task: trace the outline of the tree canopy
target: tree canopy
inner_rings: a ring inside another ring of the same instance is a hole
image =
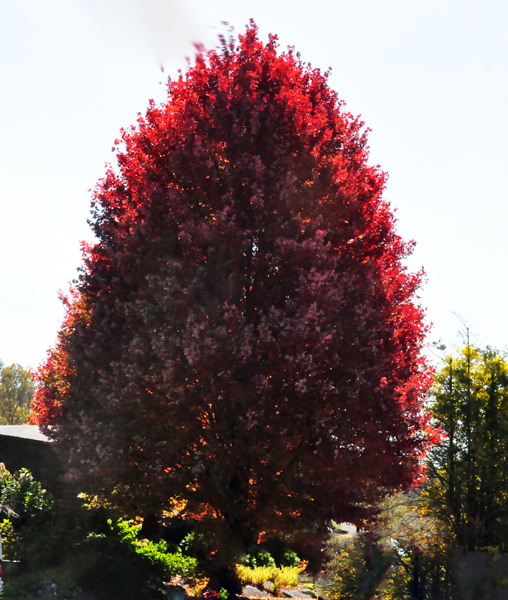
[[[28,423],[30,411],[30,405],[33,399],[34,388],[34,384],[31,373],[18,364],[14,363],[8,366],[4,366],[0,361],[0,424],[7,425],[16,425]]]
[[[66,301],[67,313],[56,344],[39,372],[40,382],[32,420],[55,428],[46,430],[68,458],[72,474],[90,491],[115,487],[116,497],[145,510],[162,511],[176,498],[187,503],[185,509],[242,549],[257,542],[262,536],[334,519],[358,521],[387,489],[408,486],[419,473],[422,456],[432,435],[421,399],[431,380],[421,352],[426,330],[417,297],[422,273],[408,274],[403,262],[413,248],[396,234],[393,212],[382,196],[386,175],[368,162],[367,136],[362,122],[347,112],[321,72],[303,63],[292,48],[279,53],[275,35],[263,45],[253,23],[237,41],[223,39],[219,49],[198,55],[195,64],[168,85],[168,102],[154,105],[116,142],[117,168],[110,167],[94,191],[92,227],[98,241],[85,247],[81,276]]]
[[[508,528],[508,466],[506,460],[508,449],[508,361],[503,354],[492,348],[480,348],[471,344],[468,339],[466,345],[454,352],[445,353],[442,367],[436,375],[436,382],[432,392],[434,418],[446,435],[445,439],[433,449],[428,459],[431,497],[441,516],[450,526],[458,544],[471,551],[484,547],[498,547],[505,553],[508,548],[507,540]]]

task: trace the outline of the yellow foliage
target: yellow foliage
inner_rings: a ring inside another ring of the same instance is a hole
[[[187,505],[188,500],[178,497],[173,497],[168,500],[171,504],[171,509],[162,511],[162,520],[169,520],[177,516],[184,511]]]
[[[298,566],[290,567],[284,567],[262,566],[253,568],[239,564],[236,565],[236,573],[239,580],[244,584],[248,584],[256,586],[260,586],[269,581],[273,583],[273,589],[275,593],[281,588],[289,588],[298,586],[298,575],[306,569],[308,562],[303,560]]]
[[[0,524],[0,533],[2,541],[3,558],[9,560],[14,560],[18,559],[17,546],[18,546],[20,537],[18,533],[14,532],[13,525],[9,519],[4,519]]]
[[[116,502],[115,495],[119,493],[117,489],[112,489],[110,492],[99,495],[81,493],[77,496],[83,500],[83,506],[88,509],[96,509],[101,508],[111,510],[119,510],[119,506]],[[187,501],[179,497],[173,497],[168,499],[168,510],[163,510],[160,516],[163,523],[179,515],[185,508],[187,504]],[[0,479],[1,477],[1,466],[0,468]]]
[[[209,578],[196,578],[188,582],[186,582],[184,586],[187,596],[192,597],[200,597],[203,591],[207,586],[209,582]]]

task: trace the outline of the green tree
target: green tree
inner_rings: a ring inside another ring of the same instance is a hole
[[[432,394],[433,402],[432,409],[436,423],[443,428],[446,438],[431,451],[428,462],[430,496],[440,514],[449,524],[459,545],[470,551],[483,547],[493,546],[508,551],[508,463],[506,459],[508,452],[508,364],[506,357],[493,348],[482,349],[470,344],[468,335],[464,347],[455,352],[444,355],[442,368],[437,374]]]
[[[29,372],[18,364],[14,363],[9,366],[4,366],[0,362],[0,424],[7,425],[16,425],[28,423],[31,403],[33,398],[34,388],[34,384],[31,376]]]

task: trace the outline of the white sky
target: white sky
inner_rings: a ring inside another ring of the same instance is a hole
[[[104,163],[112,159],[111,148],[120,128],[134,123],[137,112],[145,112],[150,97],[161,102],[165,96],[165,78],[186,65],[185,57],[195,54],[191,41],[213,46],[225,20],[241,32],[251,16],[258,23],[263,40],[270,31],[279,34],[282,48],[291,43],[313,67],[334,68],[330,83],[353,114],[360,114],[372,131],[370,141],[372,161],[391,174],[386,196],[397,211],[401,236],[418,242],[411,268],[424,267],[429,278],[421,297],[434,328],[429,341],[441,338],[454,344],[459,323],[453,311],[467,318],[478,342],[503,348],[508,344],[507,295],[507,257],[508,140],[508,3],[500,0],[267,0],[44,0],[0,0],[0,359],[36,368],[54,342],[63,311],[56,294],[74,278],[80,261],[79,240],[92,239],[87,224],[91,189],[104,173]]]

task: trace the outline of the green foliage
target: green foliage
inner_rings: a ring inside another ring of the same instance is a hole
[[[240,564],[251,568],[262,567],[276,567],[276,561],[268,551],[264,550],[261,550],[257,552],[248,554],[240,561]],[[298,567],[302,561],[293,550],[286,550],[283,555],[280,566],[283,567]]]
[[[102,600],[118,597],[136,600],[146,591],[146,583],[179,575],[183,578],[191,578],[195,573],[198,564],[195,558],[189,557],[180,552],[170,554],[166,541],[154,542],[137,538],[142,525],[120,519],[114,524],[110,520],[105,532],[92,532],[88,534],[81,528],[68,523],[59,513],[53,501],[33,478],[28,470],[22,469],[18,474],[12,475],[4,468],[0,470],[0,498],[6,518],[0,523],[0,530],[4,544],[4,556],[10,560],[21,559],[37,574],[39,582],[48,569],[53,569],[58,576],[58,568],[63,568],[68,574],[68,579]],[[17,581],[8,591],[12,598],[24,588],[26,592],[34,581],[30,577]],[[64,581],[62,589],[67,591],[68,587]]]
[[[15,560],[22,558],[34,567],[47,567],[56,565],[64,554],[67,544],[64,539],[68,534],[68,529],[64,522],[58,517],[54,501],[42,488],[39,482],[35,481],[29,470],[21,469],[19,473],[13,475],[6,470],[2,463],[0,469],[0,513],[4,514],[6,518],[1,522],[0,529],[2,535],[4,555],[6,559]]]
[[[184,553],[191,554],[191,551],[196,540],[196,537],[195,532],[189,532],[183,539],[180,543],[179,546],[181,552]]]
[[[229,596],[229,595],[228,591],[224,588],[221,588],[219,591],[219,600],[227,600]]]
[[[297,566],[301,563],[301,560],[295,552],[291,550],[289,550],[285,552],[284,553],[282,564],[284,566],[296,567]]]
[[[19,537],[15,547],[16,555],[32,568],[49,568],[58,566],[66,557],[75,544],[81,542],[83,535],[82,530],[68,524],[63,516],[56,512],[47,514],[45,518],[39,521],[27,524],[19,529]]]
[[[29,471],[22,469],[19,474],[12,475],[3,468],[0,472],[0,499],[4,507],[3,513],[10,516],[0,523],[0,530],[4,544],[4,556],[8,559],[22,559],[36,575],[15,580],[6,592],[7,597],[22,597],[27,594],[33,584],[46,578],[56,583],[63,597],[70,597],[71,583],[94,594],[100,600],[117,598],[137,600],[145,594],[147,584],[170,578],[176,575],[184,579],[193,578],[197,569],[197,560],[180,552],[170,553],[165,541],[155,542],[139,539],[141,524],[120,519],[114,523],[110,520],[106,523],[103,531],[89,532],[66,521],[59,512],[53,501],[33,478]],[[185,541],[190,544],[193,536],[188,536]]]
[[[1,464],[0,469],[0,511],[5,517],[0,524],[0,532],[2,536],[4,558],[11,560],[22,560],[36,570],[56,567],[64,560],[73,546],[81,541],[83,533],[80,529],[69,525],[60,513],[52,497],[43,490],[39,482],[35,481],[29,470],[23,469],[13,475]]]
[[[265,550],[261,550],[254,553],[248,554],[239,562],[243,565],[251,568],[262,567],[276,567],[276,563],[270,552]]]
[[[240,564],[251,568],[255,568],[257,565],[256,558],[254,554],[248,554],[240,560]]]
[[[33,477],[28,469],[22,469],[17,473],[13,475],[0,462],[0,502],[1,506],[0,511],[6,514],[16,528],[38,519],[53,507],[54,503],[53,498],[44,491],[39,482],[35,481]]]
[[[275,567],[276,565],[275,561],[269,552],[261,550],[257,554],[255,558],[255,562],[256,566],[265,567]]]
[[[110,519],[108,522],[112,530],[117,533],[122,541],[133,546],[136,553],[142,555],[148,559],[153,566],[165,577],[169,579],[177,575],[185,579],[189,579],[195,576],[197,571],[197,561],[195,557],[187,556],[180,551],[173,553],[169,552],[167,543],[163,540],[156,542],[146,539],[141,540],[137,537],[141,528],[141,524],[124,520],[120,518],[114,525]],[[193,538],[186,537],[186,541],[190,542]]]
[[[13,364],[9,366],[3,366],[0,362],[0,424],[5,425],[15,425],[28,423],[30,410],[30,404],[32,401],[35,388],[31,374],[18,364]]]
[[[101,537],[97,536],[88,538],[73,546],[68,544],[65,548],[67,552],[58,565],[50,568],[30,565],[30,569],[15,577],[5,578],[4,597],[9,598],[31,598],[35,596],[34,588],[42,581],[49,581],[56,584],[59,598],[75,598],[80,587],[99,600],[109,600],[119,598],[123,600],[138,600],[146,596],[147,590],[146,582],[150,580],[152,571],[148,560],[134,552],[131,547],[121,542],[118,537],[111,536]]]
[[[107,534],[103,536],[89,536],[73,548],[71,553],[65,564],[79,586],[91,593],[101,600],[109,600],[113,598],[121,598],[127,600],[138,600],[146,591],[147,583],[153,580],[156,574],[149,559],[141,554],[137,553],[132,545],[123,541],[118,535]]]

